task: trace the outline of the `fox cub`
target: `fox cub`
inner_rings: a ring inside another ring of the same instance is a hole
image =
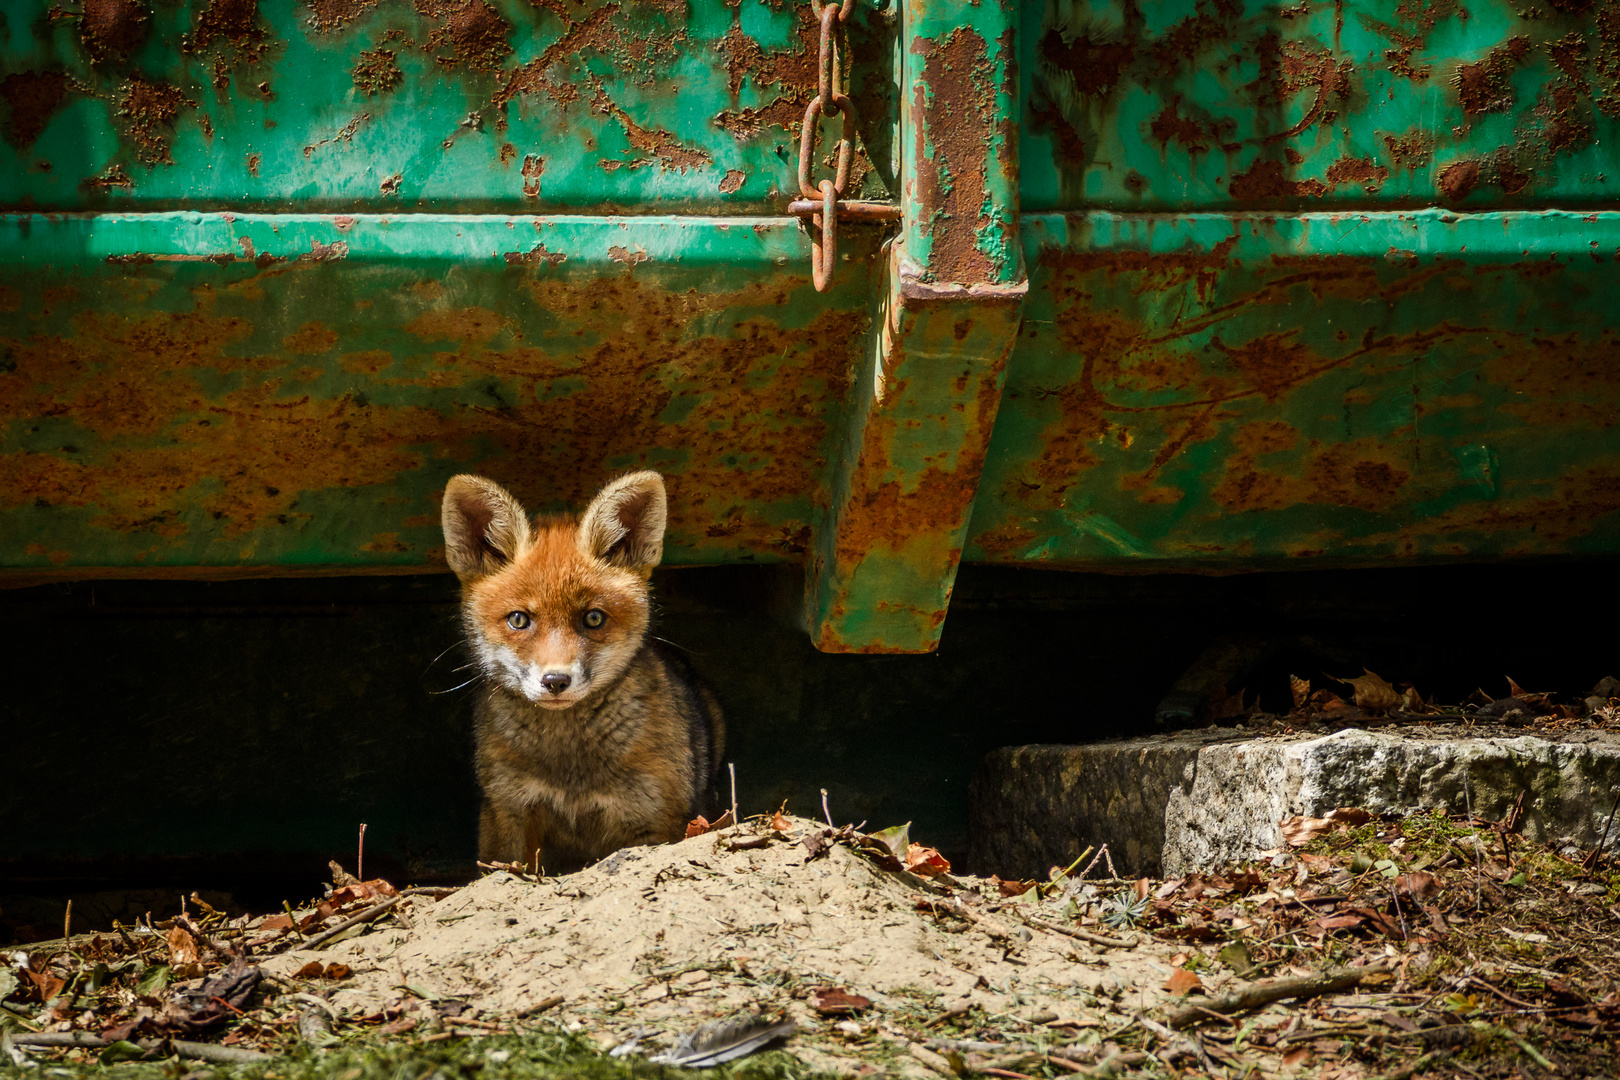
[[[477,772],[483,793],[479,845],[482,860],[528,863],[536,857],[550,873],[575,869],[626,846],[680,839],[686,822],[702,810],[723,752],[724,728],[718,703],[683,662],[655,645],[650,635],[650,573],[660,561],[668,507],[661,475],[645,470],[612,481],[596,496],[583,516],[528,517],[512,495],[488,479],[458,475],[447,484],[442,511],[447,561],[462,583],[463,623],[482,679],[475,714]]]

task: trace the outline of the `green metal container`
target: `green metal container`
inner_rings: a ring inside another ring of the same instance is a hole
[[[615,472],[651,466],[670,478],[669,563],[783,562],[805,567],[805,626],[822,650],[919,653],[937,645],[960,560],[1112,572],[1244,570],[1609,553],[1620,547],[1620,211],[1620,0],[1557,0],[1546,8],[1415,0],[1318,3],[857,0],[836,42],[853,115],[850,177],[829,290],[811,284],[812,221],[798,214],[801,121],[818,92],[821,25],[809,0],[81,0],[16,0],[0,22],[0,584],[101,576],[206,577],[441,570],[438,497],[455,472],[482,472],[540,508],[577,505]],[[805,167],[814,187],[828,172],[841,119],[823,118]]]

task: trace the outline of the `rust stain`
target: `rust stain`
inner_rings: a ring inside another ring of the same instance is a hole
[[[81,186],[88,190],[107,190],[113,188],[133,189],[134,184],[123,164],[113,163],[105,168],[101,173],[81,181]]]
[[[222,42],[232,46],[240,60],[251,63],[261,59],[268,49],[267,32],[259,22],[258,0],[211,0],[200,15],[196,29],[182,47],[186,53],[198,52]]]
[[[313,24],[318,32],[325,33],[340,29],[362,20],[376,8],[380,0],[303,0],[311,10]]]
[[[463,65],[477,71],[495,71],[513,50],[509,40],[513,28],[493,6],[481,0],[414,0],[417,12],[424,17],[444,21],[442,25],[431,30],[425,48],[441,66],[450,69]]]
[[[641,160],[603,159],[601,166],[609,171],[621,167],[634,168],[655,159],[663,171],[697,169],[706,167],[713,162],[712,155],[700,148],[683,145],[678,138],[665,129],[648,129],[639,125],[618,105],[611,101],[601,83],[594,82],[594,106],[597,111],[610,115],[620,124],[631,147],[645,156]]]
[[[1436,141],[1434,134],[1415,128],[1402,135],[1380,133],[1394,165],[1413,171],[1427,167],[1432,162]]]
[[[346,259],[349,254],[349,248],[346,241],[339,240],[328,244],[312,239],[311,244],[311,250],[298,256],[298,262],[328,262]]]
[[[617,244],[609,247],[608,252],[610,259],[631,267],[641,262],[647,261],[652,257],[639,247],[633,250]]]
[[[123,121],[127,138],[131,141],[140,160],[150,165],[173,163],[171,148],[175,122],[182,108],[194,108],[197,103],[185,97],[179,89],[167,83],[148,81],[142,78],[134,78],[124,85],[123,97],[117,110],[117,116]]]
[[[747,173],[741,170],[728,169],[718,185],[718,191],[722,194],[732,194],[739,190],[747,179]]]
[[[542,242],[526,252],[508,252],[504,254],[505,261],[510,265],[521,265],[536,266],[543,265],[556,266],[566,261],[567,257],[566,253],[548,251]]]
[[[503,142],[500,147],[498,154],[498,159],[503,167],[510,165],[512,161],[516,159],[517,151],[515,145],[509,142]]]
[[[78,88],[62,71],[29,72],[8,75],[0,84],[0,95],[10,107],[7,129],[7,140],[20,149],[26,149],[35,142],[54,113],[65,101],[70,90]]]
[[[1136,44],[1128,37],[1123,40],[1093,39],[1090,29],[1084,30],[1066,42],[1057,28],[1051,28],[1042,36],[1037,46],[1041,60],[1070,75],[1076,92],[1085,97],[1108,97],[1121,81],[1136,57]]]
[[[1566,84],[1554,84],[1544,89],[1533,112],[1541,126],[1541,146],[1551,154],[1582,148],[1593,142],[1593,129],[1576,88]]]
[[[148,31],[149,15],[146,5],[139,0],[81,0],[80,35],[82,44],[94,63],[122,62],[142,44]]]
[[[1300,332],[1297,328],[1282,332],[1264,334],[1239,347],[1228,347],[1218,335],[1211,339],[1211,347],[1222,354],[1242,376],[1245,383],[1264,396],[1268,403],[1274,403],[1300,382],[1300,372],[1319,369],[1323,359],[1312,350],[1295,340]]]
[[[1343,184],[1360,184],[1368,195],[1378,192],[1388,177],[1389,171],[1386,167],[1376,164],[1370,156],[1359,158],[1343,156],[1327,169],[1326,178],[1331,188]]]
[[[1523,36],[1514,36],[1495,48],[1482,60],[1473,64],[1463,64],[1457,68],[1454,79],[1460,105],[1467,116],[1508,111],[1515,103],[1515,94],[1511,79],[1512,71],[1530,52],[1529,39]]]
[[[353,85],[369,97],[389,92],[402,84],[403,76],[394,51],[380,47],[373,50],[363,51],[359,54],[360,58],[351,71]]]
[[[923,73],[913,92],[911,106],[918,165],[912,194],[931,242],[926,270],[933,280],[964,282],[990,281],[995,270],[989,257],[976,246],[976,232],[988,222],[981,214],[989,166],[990,144],[996,128],[993,72],[985,39],[969,26],[955,28],[942,42],[919,37],[910,49],[924,58]]]
[[[1461,201],[1472,191],[1479,179],[1479,162],[1475,159],[1465,159],[1450,164],[1441,169],[1436,181],[1437,188],[1442,197],[1449,202]]]
[[[800,5],[796,10],[795,47],[767,51],[735,25],[715,46],[726,68],[728,90],[735,100],[745,79],[761,90],[774,85],[778,90],[777,96],[760,106],[722,110],[713,119],[714,124],[742,141],[750,140],[769,127],[794,134],[798,133],[804,112],[817,92],[818,25],[808,5]]]
[[[539,198],[542,193],[542,178],[545,168],[545,159],[538,154],[530,154],[525,157],[521,170],[522,191],[525,196],[531,198]]]
[[[403,178],[403,173],[396,173],[384,178],[379,185],[379,190],[382,195],[397,195]]]
[[[248,171],[251,176],[258,177],[261,160],[261,154],[257,153],[247,154],[246,163]]]
[[[1275,198],[1320,197],[1329,190],[1322,182],[1312,179],[1297,181],[1288,179],[1284,173],[1285,163],[1274,160],[1263,160],[1255,163],[1247,173],[1233,176],[1229,184],[1229,192],[1234,199],[1245,201],[1256,201]]]
[[[1336,61],[1330,50],[1294,40],[1281,41],[1275,32],[1267,32],[1259,41],[1256,48],[1259,70],[1257,103],[1262,106],[1283,104],[1302,92],[1311,91],[1316,95],[1302,119],[1284,131],[1268,134],[1264,142],[1279,141],[1295,137],[1316,124],[1330,124],[1337,118],[1337,108],[1349,98],[1354,67],[1350,61]]]
[[[302,325],[299,330],[284,337],[281,343],[283,350],[293,355],[318,355],[329,351],[336,346],[338,339],[337,334],[319,322],[309,322]]]
[[[1200,122],[1180,115],[1182,99],[1180,94],[1173,96],[1161,111],[1154,116],[1149,126],[1150,134],[1166,151],[1171,140],[1176,141],[1189,156],[1207,152],[1213,146],[1219,146],[1223,149],[1237,149],[1237,145],[1222,137],[1222,129],[1228,132],[1235,128],[1235,120],[1225,118],[1213,123]]]
[[[1389,40],[1394,46],[1383,53],[1388,70],[1416,82],[1425,82],[1433,75],[1430,65],[1413,65],[1414,55],[1427,49],[1428,40],[1439,22],[1457,16],[1466,17],[1459,0],[1401,0],[1394,12],[1401,25],[1397,26],[1378,21],[1363,13],[1357,13],[1357,20],[1369,30]]]
[[[610,4],[601,7],[582,20],[570,22],[566,32],[536,59],[514,69],[494,96],[493,103],[500,108],[524,94],[545,93],[557,106],[566,106],[579,98],[578,87],[570,80],[553,78],[551,69],[565,61],[576,62],[585,52],[609,53],[619,40],[617,32],[609,23],[620,5]]]
[[[370,14],[381,0],[303,0],[311,10],[312,21],[318,32],[327,33],[360,21]]]

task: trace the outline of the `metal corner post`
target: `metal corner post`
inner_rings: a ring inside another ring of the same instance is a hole
[[[823,652],[928,653],[939,642],[1027,289],[1018,222],[1017,0],[904,0],[901,6],[902,223],[876,300],[871,349],[851,388],[840,451],[829,464],[829,505],[807,568],[807,613],[812,640]]]

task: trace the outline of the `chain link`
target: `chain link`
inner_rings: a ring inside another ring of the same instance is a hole
[[[842,89],[846,76],[844,27],[855,0],[833,3],[811,0],[812,8],[820,24],[818,63],[818,95],[806,109],[801,128],[798,181],[802,197],[820,201],[819,211],[811,216],[813,280],[816,291],[825,291],[830,286],[837,257],[836,233],[839,204],[848,183],[857,124],[854,105]],[[811,169],[820,134],[820,118],[838,117],[841,122],[833,179],[812,184]]]

